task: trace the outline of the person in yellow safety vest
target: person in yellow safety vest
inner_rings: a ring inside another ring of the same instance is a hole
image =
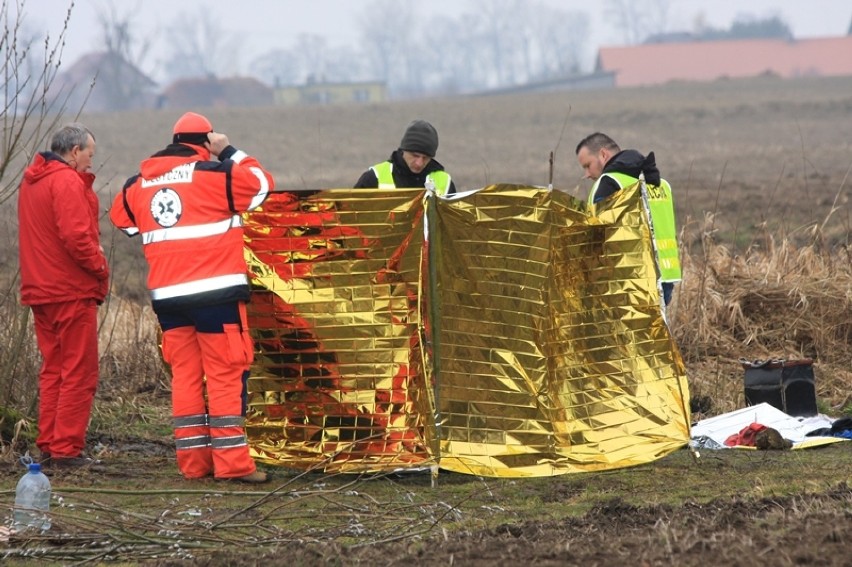
[[[408,125],[397,150],[392,153],[389,159],[373,166],[363,173],[353,187],[358,188],[377,188],[382,189],[427,187],[435,190],[439,197],[455,193],[456,189],[451,177],[444,169],[443,165],[434,159],[438,148],[438,134],[434,127],[426,120],[415,120]]]
[[[660,177],[653,151],[646,156],[635,150],[621,150],[617,143],[604,133],[596,132],[582,139],[575,149],[578,161],[584,172],[584,176],[595,181],[588,195],[588,204],[598,203],[621,189],[637,184],[641,175],[646,184],[651,219],[665,305],[671,302],[674,283],[681,281],[682,275],[679,259],[673,198],[670,184]]]

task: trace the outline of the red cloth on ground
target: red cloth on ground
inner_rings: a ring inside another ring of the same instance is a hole
[[[742,429],[739,433],[730,435],[725,441],[725,445],[730,447],[737,446],[755,446],[755,436],[761,431],[768,428],[764,425],[755,422]]]

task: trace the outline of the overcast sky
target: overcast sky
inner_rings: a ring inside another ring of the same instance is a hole
[[[205,0],[75,0],[62,62],[72,62],[83,53],[98,49],[98,14],[113,10],[123,16],[133,13],[132,23],[143,36],[154,41],[151,50],[155,55],[163,44],[162,30],[173,28],[181,16],[192,17],[205,8],[220,18],[224,29],[240,36],[239,61],[247,63],[257,56],[277,48],[289,48],[292,40],[302,32],[327,36],[331,45],[356,45],[363,33],[365,15],[372,2],[368,0],[246,0],[222,3]],[[735,18],[742,16],[760,18],[779,15],[788,23],[796,38],[845,35],[852,19],[852,0],[672,0],[669,4],[668,31],[691,31],[699,19],[714,27],[727,28]],[[604,0],[538,0],[564,11],[588,11],[591,26],[586,65],[591,67],[598,45],[620,45],[620,34],[614,25],[608,25],[603,17]],[[24,0],[27,12],[26,25],[33,30],[49,30],[55,35],[60,29],[71,0]],[[433,16],[441,14],[452,16],[474,12],[482,2],[498,2],[502,0],[432,0],[416,3],[416,11],[425,23]],[[376,13],[375,25],[382,26],[382,13]],[[152,66],[154,59],[149,58],[146,63]],[[7,3],[21,0],[2,0]]]

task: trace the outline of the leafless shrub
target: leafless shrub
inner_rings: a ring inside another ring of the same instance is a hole
[[[65,38],[74,3],[70,3],[63,28],[56,38],[46,37],[40,52],[36,36],[28,32],[24,20],[26,0],[3,0],[0,9],[0,58],[3,86],[2,91],[3,111],[0,115],[2,134],[0,141],[0,205],[16,196],[24,169],[62,119],[68,95],[52,87],[59,71]],[[32,335],[29,311],[19,305],[17,293],[18,273],[5,269],[0,276],[0,314],[6,323],[0,329],[0,410],[0,418],[4,423],[4,433],[13,428],[12,438],[16,440],[34,411],[37,397],[37,369],[39,363]],[[6,230],[0,262],[12,264],[7,258],[15,258],[9,250],[17,248],[14,222],[2,222]],[[14,210],[4,206],[2,221],[10,221]]]

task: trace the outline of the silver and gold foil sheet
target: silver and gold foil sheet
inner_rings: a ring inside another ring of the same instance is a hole
[[[538,476],[609,469],[650,462],[688,442],[688,393],[683,363],[663,317],[649,228],[639,188],[623,191],[594,209],[563,192],[516,185],[495,185],[448,200],[420,190],[327,190],[312,194],[277,193],[245,218],[246,252],[253,289],[248,313],[257,351],[248,386],[247,432],[254,457],[264,462],[329,471],[378,471],[429,467],[487,476]]]

